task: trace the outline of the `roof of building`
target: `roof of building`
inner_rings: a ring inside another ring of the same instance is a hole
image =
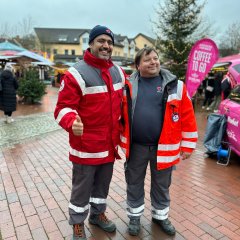
[[[142,36],[147,39],[149,40],[147,41],[149,41],[154,45],[156,41],[156,40],[144,34],[140,33],[136,35],[134,39],[135,39],[139,36],[141,35]]]
[[[41,43],[58,43],[75,44],[79,44],[79,40],[80,36],[87,32],[88,33],[90,33],[91,29],[80,29],[60,28],[34,28],[35,31]],[[130,44],[132,40],[133,42],[135,38],[128,38],[127,36],[123,36],[120,34],[114,34],[115,44],[115,45],[119,46],[123,46],[122,42],[123,42],[126,38]],[[140,34],[143,36],[149,40],[149,41],[154,43],[154,39],[151,38],[143,34]]]
[[[79,37],[86,32],[90,32],[90,30],[88,29],[76,29],[56,28],[34,28],[35,31],[39,39],[42,43],[60,43],[73,44],[79,44]]]

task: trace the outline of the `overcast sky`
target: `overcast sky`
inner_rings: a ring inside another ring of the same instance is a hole
[[[34,23],[34,27],[73,28],[91,28],[98,24],[105,25],[109,27],[114,33],[125,35],[129,37],[134,37],[140,32],[152,37],[154,37],[152,30],[152,25],[149,19],[154,19],[155,13],[154,8],[158,7],[158,3],[165,0],[0,0],[1,11],[0,16],[0,27],[6,23],[7,23],[11,26],[16,25],[25,18],[31,17]],[[207,0],[207,2],[203,13],[215,28],[221,32],[214,38],[217,39],[222,35],[229,25],[235,22],[240,22],[239,12],[240,6],[240,0]],[[203,0],[199,0],[201,3]]]

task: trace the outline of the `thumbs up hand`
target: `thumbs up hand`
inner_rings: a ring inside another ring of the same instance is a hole
[[[191,155],[191,153],[185,152],[180,152],[181,159],[183,160],[188,159]]]
[[[83,133],[83,124],[79,115],[76,115],[76,118],[73,123],[72,128],[73,134],[76,136],[81,136]]]

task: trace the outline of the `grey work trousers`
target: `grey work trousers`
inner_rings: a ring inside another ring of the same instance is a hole
[[[152,215],[154,218],[163,219],[167,218],[170,204],[169,188],[171,184],[171,180],[172,172],[173,167],[161,170],[157,170],[157,146],[148,146],[137,144],[133,144],[131,147],[130,156],[129,160],[125,164],[125,174],[127,185],[127,212],[129,218],[139,218],[143,214],[144,206],[144,199],[145,195],[144,188],[144,183],[148,162],[150,162],[151,178],[151,187],[150,194],[152,209]],[[156,215],[160,212],[159,216]]]
[[[84,165],[73,163],[72,174],[72,188],[70,201],[69,208],[69,223],[70,225],[83,223],[87,217],[89,210],[89,202],[91,206],[90,214],[98,214],[103,213],[106,209],[106,199],[108,195],[110,182],[111,182],[113,171],[113,162],[100,165]]]
[[[213,102],[210,104],[209,109],[212,110],[218,110],[219,105],[221,102],[221,95],[217,95],[219,96],[215,96]]]

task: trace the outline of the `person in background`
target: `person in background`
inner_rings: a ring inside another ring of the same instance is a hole
[[[226,99],[229,95],[231,91],[236,85],[236,81],[230,72],[227,72],[225,76],[224,76],[222,81],[221,84],[222,96],[222,100]]]
[[[106,201],[113,172],[113,167],[115,159],[120,159],[117,150],[120,141],[121,113],[122,95],[125,78],[125,74],[121,68],[112,62],[111,57],[114,45],[114,36],[111,30],[104,26],[97,25],[91,31],[89,37],[89,47],[84,54],[84,58],[72,67],[62,76],[58,99],[54,115],[59,125],[69,133],[70,149],[69,158],[72,163],[72,188],[69,206],[69,224],[73,226],[73,240],[80,240],[86,239],[84,227],[84,222],[88,215],[90,206],[90,210],[89,223],[96,225],[107,232],[115,232],[116,226],[113,222],[109,220],[105,214],[106,206]]]
[[[221,88],[221,84],[223,77],[223,73],[221,72],[216,72],[214,75],[214,83],[213,92],[214,98],[212,102],[209,107],[209,110],[216,112],[214,113],[218,112],[218,108],[221,101],[221,95],[222,91]]]
[[[16,79],[13,74],[13,70],[11,66],[7,65],[6,65],[5,69],[2,72],[0,76],[1,86],[2,84],[2,89],[0,92],[0,111],[1,109],[4,113],[4,120],[6,123],[10,123],[14,122],[14,119],[12,117],[12,113],[17,110],[16,109],[17,100],[16,96],[16,92],[18,88],[18,83]]]
[[[205,80],[203,81],[204,91],[204,99],[202,107],[202,109],[210,110],[210,108],[209,107],[213,100],[214,94],[214,73],[212,72],[210,72],[207,76]],[[207,109],[206,107],[207,105]]]
[[[128,227],[129,234],[135,236],[139,234],[140,230],[140,218],[144,211],[144,181],[146,174],[146,170],[149,162],[151,173],[151,189],[150,193],[152,209],[152,221],[158,225],[167,235],[175,235],[176,230],[168,218],[170,207],[170,199],[169,190],[171,183],[172,171],[181,158],[183,160],[188,159],[196,146],[197,136],[197,129],[195,116],[191,100],[188,95],[185,84],[167,70],[160,69],[160,63],[157,51],[153,48],[149,47],[145,47],[138,52],[135,58],[136,72],[132,74],[124,89],[123,108],[123,131],[120,145],[126,155],[125,170],[125,174],[127,186],[127,214],[130,220]]]

